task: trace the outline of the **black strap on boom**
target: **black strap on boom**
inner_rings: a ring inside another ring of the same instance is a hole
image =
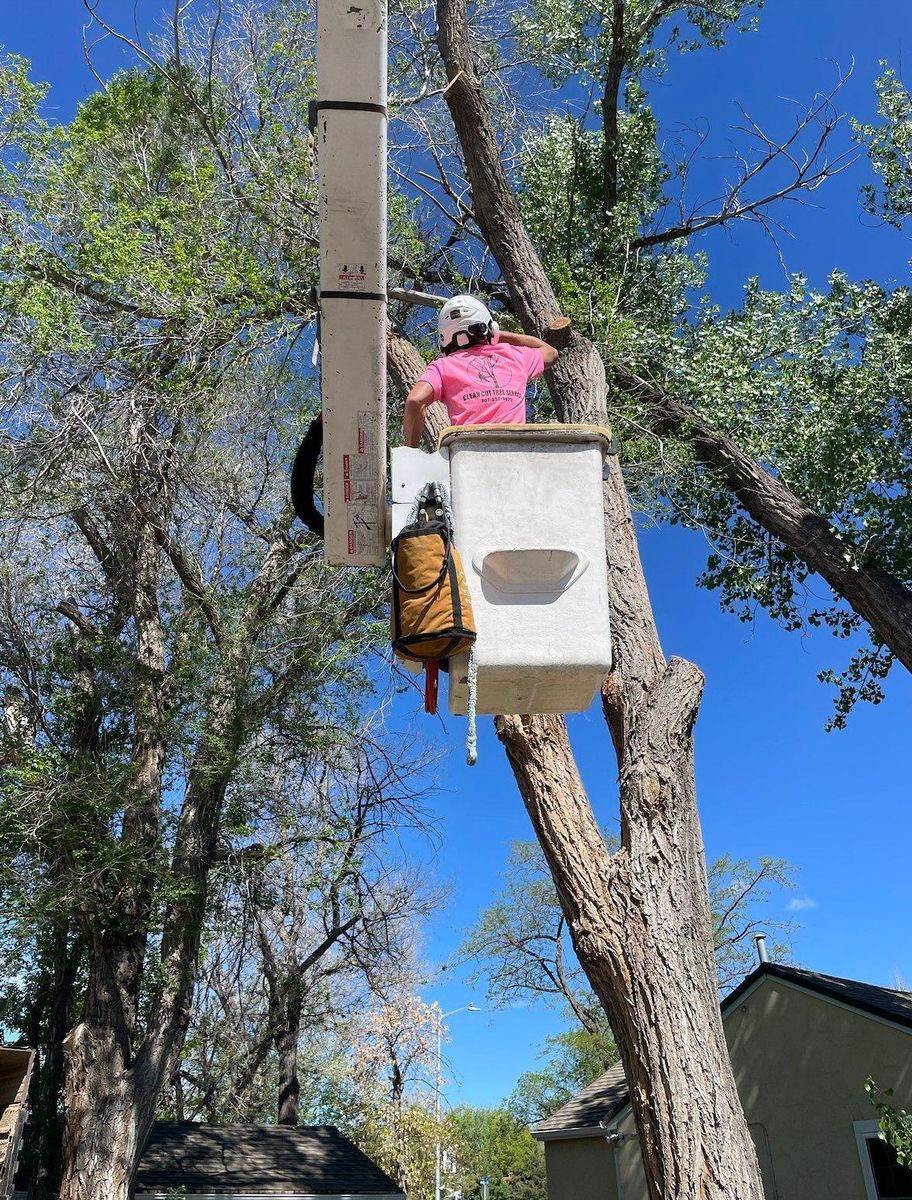
[[[316,132],[320,110],[356,111],[373,112],[388,119],[388,111],[386,106],[369,102],[353,101],[311,100],[308,105],[308,124],[312,133]]]
[[[297,451],[291,472],[290,487],[292,503],[297,515],[306,526],[320,538],[324,538],[324,517],[315,504],[314,485],[316,470],[323,444],[323,435],[322,412],[311,423]]]

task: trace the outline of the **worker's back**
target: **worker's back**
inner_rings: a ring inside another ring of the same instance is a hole
[[[431,386],[434,400],[446,405],[451,426],[488,424],[523,424],[526,419],[526,393],[529,382],[543,373],[545,361],[537,348],[503,342],[498,337],[491,342],[474,345],[434,360],[420,377]]]

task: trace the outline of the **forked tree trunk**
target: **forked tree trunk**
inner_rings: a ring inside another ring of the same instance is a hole
[[[641,566],[630,505],[617,461],[612,459],[605,487],[606,534],[616,665],[604,688],[605,709],[620,768],[621,849],[609,855],[582,785],[562,718],[502,717],[496,724],[553,877],[579,959],[613,1026],[627,1075],[651,1196],[657,1200],[762,1200],[763,1194],[754,1148],[743,1116],[724,1039],[718,1004],[704,857],[696,804],[691,733],[702,690],[701,672],[683,660],[663,657]],[[548,380],[560,416],[569,421],[605,421],[606,371],[595,346],[569,329],[526,230],[499,156],[493,124],[470,49],[465,0],[438,0],[438,42],[450,82],[444,93],[463,149],[476,219],[508,285],[514,306],[527,331],[548,337],[562,352]]]
[[[152,1121],[157,1095],[148,1089],[137,1088],[133,1070],[128,1069],[113,1031],[82,1023],[75,1028],[67,1040],[66,1132],[60,1200],[124,1200],[128,1197],[137,1161]]]

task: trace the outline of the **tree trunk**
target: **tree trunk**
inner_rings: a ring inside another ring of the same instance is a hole
[[[298,1076],[298,1047],[300,1032],[302,1005],[300,999],[294,995],[290,995],[285,1002],[283,1026],[275,1038],[279,1070],[278,1107],[277,1119],[279,1124],[288,1125],[297,1125],[299,1120],[300,1084]]]
[[[39,1049],[38,1063],[33,1075],[29,1101],[30,1115],[25,1134],[24,1166],[29,1182],[30,1200],[57,1200],[60,1182],[63,1138],[61,1114],[64,1080],[64,1040],[70,1025],[74,985],[82,954],[81,942],[73,943],[67,921],[56,922],[53,933],[47,982],[30,1008],[27,1035],[28,1044]]]
[[[723,1035],[716,988],[708,894],[694,785],[691,731],[703,687],[699,670],[679,659],[664,660],[641,567],[631,510],[618,463],[613,459],[605,487],[606,534],[616,667],[605,686],[604,705],[620,768],[621,850],[609,855],[580,780],[562,718],[502,717],[497,727],[552,874],[580,961],[612,1024],[625,1067],[652,1200],[763,1200],[756,1156],[742,1112]],[[493,124],[469,45],[465,0],[438,0],[438,41],[450,82],[444,94],[461,142],[477,220],[509,286],[514,307],[529,332],[544,334],[562,351],[548,378],[557,409],[565,421],[605,421],[606,372],[595,346],[569,329],[525,228],[499,156]]]
[[[754,1152],[730,1069],[719,1009],[702,846],[693,793],[690,728],[703,682],[695,667],[673,658],[653,690],[641,737],[629,747],[623,774],[626,803],[637,814],[624,822],[622,850],[609,857],[577,771],[562,722],[554,718],[502,717],[496,725],[557,887],[581,964],[604,1006],[625,1067],[652,1197],[659,1198],[762,1197]]]
[[[136,1025],[135,982],[141,970],[135,937],[118,938],[110,934],[96,939],[89,951],[89,971],[83,1017],[66,1039],[65,1129],[61,1200],[126,1200],[158,1097],[158,1092],[138,1085],[132,1051]]]
[[[66,1133],[64,1151],[64,1167],[60,1192],[61,1200],[127,1200],[140,1153],[152,1121],[158,1092],[137,1088],[134,1071],[126,1068],[118,1042],[118,1031],[81,1023],[67,1038]]]
[[[625,0],[613,0],[611,48],[602,99],[603,149],[602,173],[603,177],[603,221],[608,225],[612,221],[618,198],[618,164],[619,136],[618,113],[621,83],[626,64],[625,45]]]
[[[213,700],[203,742],[198,746],[181,810],[171,871],[185,886],[166,911],[160,956],[161,987],[153,996],[144,1039],[134,1048],[136,1029],[135,989],[137,937],[100,939],[90,951],[90,971],[83,1019],[66,1040],[66,1062],[64,1168],[59,1200],[128,1200],[141,1153],[152,1124],[162,1090],[175,1071],[188,1022],[207,894],[207,883],[217,844],[221,806],[238,741],[237,712],[238,689],[230,664],[213,686]]]
[[[277,1124],[297,1126],[299,1118],[300,1085],[297,1070],[298,1042],[299,1032],[297,1028],[285,1028],[276,1039],[276,1047],[278,1055],[279,1080]]]

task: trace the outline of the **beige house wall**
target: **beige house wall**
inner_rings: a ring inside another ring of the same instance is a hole
[[[768,975],[726,1015],[724,1024],[739,1092],[758,1152],[767,1200],[865,1200],[867,1196],[853,1123],[876,1118],[862,1086],[870,1073],[882,1088],[893,1087],[896,1106],[912,1109],[912,1032],[858,1012]],[[601,1139],[588,1139],[603,1146],[607,1156],[617,1153],[617,1169],[609,1172],[591,1150],[575,1159],[572,1148],[585,1145],[584,1138],[567,1142],[559,1170],[551,1167],[551,1143],[547,1144],[549,1200],[649,1200],[632,1116],[628,1111],[616,1125],[623,1138],[615,1150]],[[611,1183],[600,1191],[596,1171]],[[575,1186],[563,1183],[572,1168]]]
[[[726,1015],[725,1029],[742,1103],[754,1133],[765,1132],[772,1178],[766,1181],[768,1200],[865,1200],[866,1193],[853,1122],[874,1120],[875,1115],[864,1090],[864,1079],[871,1073],[881,1087],[894,1087],[896,1104],[907,1108],[912,1102],[912,1032],[858,1012],[776,979],[769,977]]]
[[[545,1165],[549,1200],[619,1200],[613,1152],[611,1146],[603,1137],[594,1136],[585,1138],[557,1139],[545,1142]]]

